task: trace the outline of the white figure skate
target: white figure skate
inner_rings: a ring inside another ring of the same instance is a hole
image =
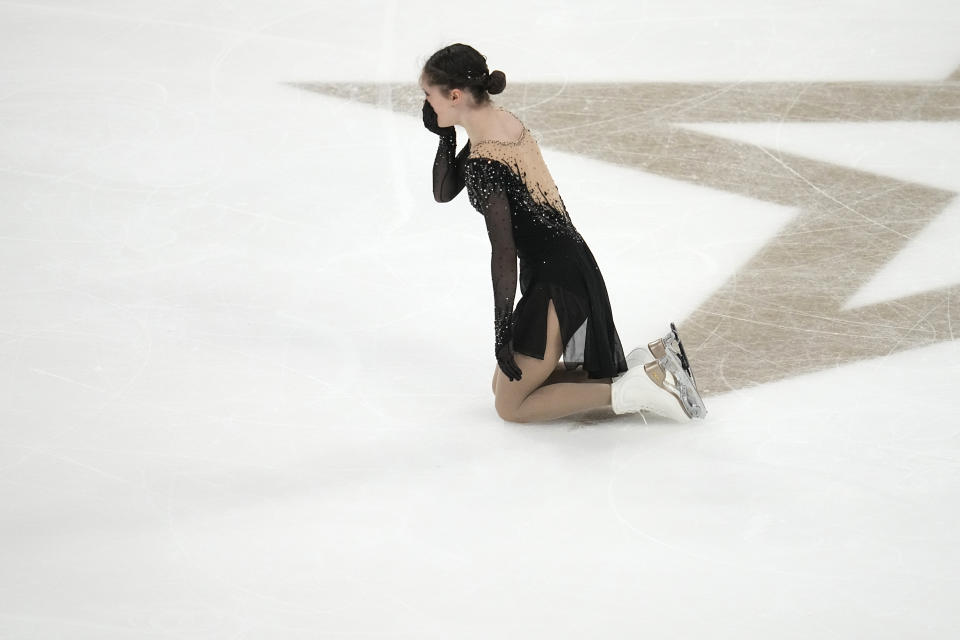
[[[658,360],[645,363],[642,367],[633,367],[612,381],[611,390],[611,404],[614,412],[618,414],[648,411],[682,422],[690,421],[694,415],[684,406],[683,398],[690,395],[684,388],[689,378],[679,380],[664,369],[664,361]]]

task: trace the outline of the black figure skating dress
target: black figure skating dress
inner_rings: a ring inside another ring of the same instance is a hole
[[[537,141],[525,127],[517,141],[468,141],[461,153],[457,155],[455,133],[441,136],[434,173],[435,199],[442,202],[450,200],[466,185],[471,206],[484,215],[492,249],[491,268],[495,301],[495,352],[505,339],[511,339],[515,352],[542,359],[545,354],[548,301],[553,299],[564,349],[563,360],[568,370],[582,364],[590,379],[613,377],[628,369],[615,324],[604,280],[593,254],[573,224],[541,154]],[[521,298],[514,309],[518,257]]]

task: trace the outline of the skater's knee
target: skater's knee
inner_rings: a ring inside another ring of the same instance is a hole
[[[501,419],[511,422],[516,422],[516,409],[515,402],[512,402],[507,393],[504,393],[495,397],[494,403],[496,412]]]
[[[528,421],[523,417],[513,408],[507,408],[499,405],[496,405],[496,410],[500,418],[507,422],[520,423],[524,423]]]
[[[495,384],[495,407],[498,415],[505,421],[522,423],[529,421],[526,415],[530,413],[529,407],[524,409],[527,398],[546,381],[556,365],[560,354],[545,354],[546,358],[538,358],[515,352],[515,361],[522,373],[521,378],[510,381],[502,371],[498,372]]]

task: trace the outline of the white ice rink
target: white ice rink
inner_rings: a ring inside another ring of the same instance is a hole
[[[374,104],[296,87],[295,83],[408,83],[415,96],[420,66],[433,51],[456,41],[471,44],[508,77],[500,105],[523,105],[523,83],[960,82],[960,7],[945,0],[890,1],[418,2],[35,0],[0,4],[0,639],[228,638],[469,640],[595,638],[773,639],[956,638],[960,633],[960,356],[948,294],[945,339],[707,396],[708,419],[683,425],[637,416],[583,416],[537,424],[504,423],[492,406],[493,316],[487,231],[464,195],[442,206],[432,199],[430,172],[437,144],[415,111],[397,111],[386,88]],[[795,208],[544,145],[541,149],[565,203],[603,270],[624,349],[646,343],[671,320],[681,323],[798,215]],[[679,123],[680,128],[950,192],[960,192],[960,103],[953,121]],[[846,301],[851,308],[960,284],[960,200],[954,200]]]

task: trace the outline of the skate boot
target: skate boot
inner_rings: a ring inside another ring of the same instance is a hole
[[[636,347],[626,357],[628,369],[640,368],[647,362],[651,360],[647,353],[647,351],[641,347]]]
[[[650,360],[647,350],[641,347],[635,347],[626,357],[626,362],[629,370],[637,368],[642,368],[645,363]],[[624,376],[628,372],[622,372],[612,378],[613,382]]]
[[[663,337],[653,341],[648,344],[648,348],[651,354],[658,359],[667,357],[672,368],[682,368],[696,388],[696,380],[691,368],[682,342],[676,329],[675,324],[671,322],[670,325],[671,331]]]
[[[614,412],[620,414],[647,411],[681,422],[691,421],[692,415],[686,408],[683,401],[684,394],[683,387],[687,382],[675,378],[665,370],[663,361],[646,362],[642,367],[633,367],[613,381],[611,387],[611,404]]]

